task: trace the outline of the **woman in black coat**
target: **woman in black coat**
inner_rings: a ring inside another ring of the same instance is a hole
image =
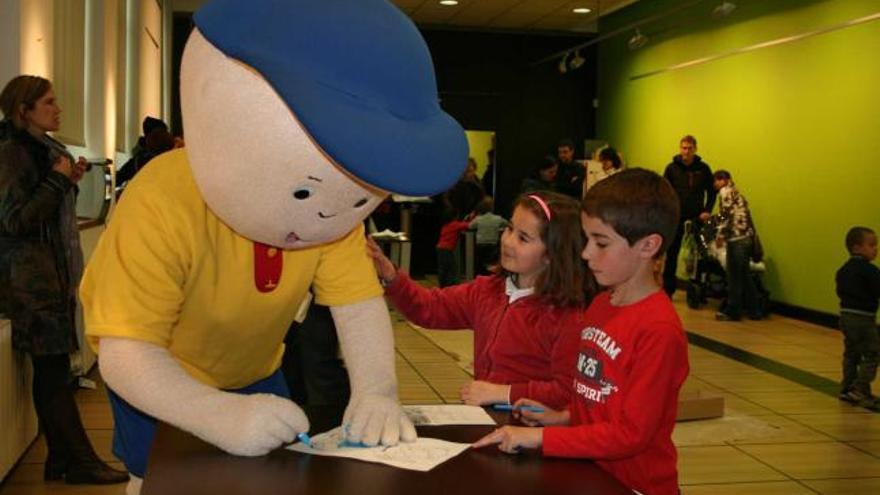
[[[107,484],[127,481],[127,474],[110,467],[99,459],[86,436],[71,388],[69,353],[77,349],[75,324],[76,292],[82,270],[82,257],[75,211],[76,185],[86,170],[85,160],[74,161],[63,145],[46,134],[59,129],[61,112],[49,81],[38,76],[18,76],[10,81],[0,94],[0,105],[4,118],[0,123],[0,301],[12,324],[13,347],[30,355],[34,368],[33,397],[41,429],[46,437],[48,452],[44,473],[45,480],[63,480],[71,484]]]

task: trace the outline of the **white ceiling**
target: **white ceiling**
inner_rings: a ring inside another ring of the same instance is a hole
[[[597,17],[609,13],[633,3],[638,0],[460,0],[457,6],[444,6],[439,4],[439,0],[391,0],[419,25],[434,26],[446,26],[464,29],[477,30],[491,29],[500,30],[565,32],[574,33],[595,33]],[[172,0],[174,11],[195,11],[205,0]],[[571,12],[574,7],[586,7],[592,9],[591,13],[582,16]]]

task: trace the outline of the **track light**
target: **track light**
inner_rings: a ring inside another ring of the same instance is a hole
[[[586,59],[580,55],[579,50],[575,50],[574,55],[569,62],[568,66],[570,70],[575,70],[581,67],[585,63]]]
[[[649,38],[640,32],[640,31],[637,27],[635,34],[630,38],[628,42],[628,46],[630,50],[636,50],[642,48],[649,40]]]
[[[735,3],[727,1],[723,1],[723,2],[714,8],[712,12],[712,16],[717,19],[726,17],[730,15],[737,7]]]
[[[568,64],[567,60],[571,52],[566,52],[562,57],[558,65],[558,71],[562,74],[563,74],[567,73],[568,69]]]

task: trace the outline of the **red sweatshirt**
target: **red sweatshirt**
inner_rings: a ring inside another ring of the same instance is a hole
[[[598,295],[586,312],[586,326],[582,332],[576,368],[571,409],[571,427],[545,427],[543,434],[543,453],[548,456],[592,459],[627,486],[646,495],[678,495],[677,454],[671,438],[676,416],[678,392],[688,373],[687,343],[681,322],[665,293],[659,291],[636,303],[621,307],[612,306],[607,292]]]
[[[570,393],[578,339],[582,326],[583,308],[560,308],[549,305],[534,295],[521,298],[509,305],[505,287],[505,279],[499,276],[478,277],[474,282],[438,289],[427,289],[412,280],[405,274],[400,273],[386,291],[395,307],[415,324],[431,329],[474,329],[475,378],[493,383],[511,385],[510,399],[511,404],[522,397],[528,397],[556,408],[565,408],[571,401]]]
[[[449,250],[453,250],[455,249],[460,232],[469,229],[469,220],[453,220],[448,222],[441,227],[438,243],[436,244],[436,248]]]

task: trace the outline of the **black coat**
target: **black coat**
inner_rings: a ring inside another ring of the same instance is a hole
[[[682,221],[696,219],[702,212],[711,212],[714,205],[717,193],[713,187],[714,179],[713,174],[709,166],[697,155],[691,165],[685,165],[680,155],[676,155],[671,163],[666,167],[664,176],[670,183],[677,194],[680,202],[680,217]]]
[[[77,280],[72,280],[68,269],[67,254],[70,249],[79,249],[79,245],[72,246],[62,229],[62,210],[66,195],[75,193],[74,185],[65,175],[52,170],[49,146],[24,131],[15,129],[7,120],[0,123],[0,298],[2,309],[12,322],[13,347],[36,355],[63,354],[76,349],[75,300],[72,296]]]

